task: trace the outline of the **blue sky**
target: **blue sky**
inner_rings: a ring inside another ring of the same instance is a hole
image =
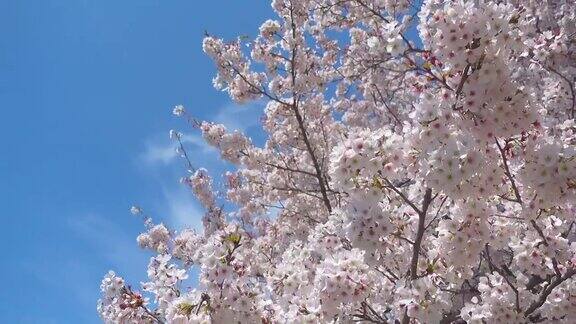
[[[129,206],[139,204],[156,219],[177,227],[198,222],[201,211],[188,192],[177,183],[185,170],[174,154],[168,136],[169,129],[190,131],[185,124],[171,115],[172,106],[183,103],[196,117],[223,122],[233,128],[254,129],[261,106],[235,107],[224,94],[213,89],[211,81],[215,70],[211,62],[200,50],[204,31],[230,39],[240,34],[254,35],[260,23],[273,15],[267,1],[119,0],[9,0],[0,2],[0,102],[2,116],[0,120],[0,193],[2,229],[0,244],[3,248],[1,267],[0,323],[99,323],[95,308],[101,278],[108,269],[114,269],[135,284],[144,279],[149,255],[136,246],[135,238],[142,228],[141,220],[129,214]],[[198,166],[208,165],[217,173],[222,167],[213,151],[202,145],[195,133],[187,137],[187,146]]]

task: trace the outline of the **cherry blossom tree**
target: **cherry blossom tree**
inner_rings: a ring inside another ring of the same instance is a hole
[[[104,277],[98,311],[106,323],[475,323],[576,323],[576,119],[576,2],[565,0],[425,0],[422,4],[411,0],[273,0],[274,20],[264,21],[255,39],[224,40],[207,35],[203,43],[204,52],[213,59],[218,72],[212,83],[238,103],[263,100],[266,104],[262,124],[266,139],[262,148],[244,134],[211,122],[197,120],[183,106],[177,106],[173,113],[184,118],[231,166],[221,181],[214,182],[205,169],[196,169],[186,153],[181,132],[170,132],[189,171],[182,180],[204,207],[203,230],[171,229],[152,220],[141,208],[133,207],[132,212],[143,217],[146,230],[136,239],[141,247],[155,252],[148,267],[149,280],[136,289],[112,271]],[[192,289],[183,286],[192,269],[199,269],[199,285]]]

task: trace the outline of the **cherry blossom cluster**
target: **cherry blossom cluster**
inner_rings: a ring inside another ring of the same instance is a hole
[[[369,187],[373,185],[373,181],[380,178],[393,179],[401,177],[401,171],[406,161],[405,150],[401,137],[389,131],[384,130],[374,132],[367,129],[348,134],[348,138],[343,141],[332,150],[331,157],[330,174],[339,189],[351,189],[355,187]],[[342,181],[338,183],[335,181]]]
[[[185,269],[180,269],[174,263],[170,263],[171,257],[168,253],[151,258],[148,268],[148,276],[150,281],[142,284],[143,290],[150,292],[155,295],[155,301],[159,308],[160,309],[165,309],[178,295],[177,284],[188,278],[188,276]]]
[[[140,234],[137,238],[138,245],[143,248],[147,248],[151,249],[160,253],[167,251],[169,243],[171,239],[170,233],[168,229],[162,224],[158,224],[153,226],[149,228],[147,232]]]
[[[453,272],[454,277],[450,279],[455,281],[469,279],[474,275],[474,261],[478,259],[486,244],[489,240],[490,232],[488,226],[489,210],[486,206],[482,206],[482,202],[472,201],[463,206],[455,206],[454,208],[457,212],[450,218],[440,220],[437,227],[438,239],[435,243],[439,245],[436,251],[437,257],[449,262],[448,271]]]
[[[557,206],[561,204],[565,201],[574,201],[576,197],[571,189],[575,185],[576,177],[576,149],[574,145],[563,145],[559,142],[542,141],[531,141],[526,145],[525,152],[525,162],[520,173],[520,177],[527,186],[526,190],[529,196],[527,197],[533,197],[531,202],[541,208],[548,208]]]
[[[354,249],[349,251],[345,250],[328,257],[318,266],[314,284],[315,288],[319,295],[320,313],[324,320],[328,321],[342,311],[342,304],[347,308],[360,303],[368,296],[368,288],[371,284],[371,279],[368,273],[368,267],[363,260],[362,252]]]
[[[204,138],[208,144],[218,149],[220,152],[223,159],[232,163],[238,163],[241,156],[241,151],[250,145],[249,139],[245,137],[242,133],[236,131],[232,133],[227,133],[226,127],[221,124],[216,124],[203,122],[200,126]]]
[[[147,322],[151,322],[156,319],[151,315],[147,313],[145,308],[148,303],[148,299],[144,297],[139,293],[131,291],[125,284],[124,279],[117,276],[112,270],[103,278],[100,288],[102,292],[102,297],[98,303],[98,311],[104,320],[108,322],[119,323],[125,322],[130,323]]]

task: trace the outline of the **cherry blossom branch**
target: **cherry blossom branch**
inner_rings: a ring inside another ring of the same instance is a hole
[[[284,101],[277,97],[272,95],[265,90],[265,89],[258,86],[253,83],[245,76],[234,66],[229,62],[228,63],[228,67],[230,68],[247,84],[258,94],[262,95],[273,101],[277,102],[282,105],[289,106],[290,104]]]
[[[159,324],[164,324],[164,322],[158,317],[159,316],[147,308],[142,297],[139,293],[135,293],[130,286],[125,286],[122,288],[123,294],[132,300],[120,307],[137,309],[140,308],[148,315],[152,318],[152,320]]]
[[[304,194],[317,199],[321,199],[321,197],[311,193],[314,190],[306,189],[308,190],[301,189],[294,187],[287,187],[289,186],[283,187],[278,187],[274,186],[270,189],[281,191],[290,192],[296,192]],[[255,181],[251,182],[259,185],[264,186],[267,184],[259,182],[253,182]]]
[[[523,314],[528,317],[532,314],[540,307],[544,304],[548,297],[556,287],[576,274],[576,269],[572,268],[567,271],[564,275],[560,276],[556,276],[556,279],[549,284],[541,293],[538,299],[531,304]]]
[[[542,230],[538,225],[535,220],[531,219],[530,222],[541,238],[543,243],[545,246],[549,246],[548,240],[547,239]],[[552,257],[552,262],[555,273],[559,276],[561,273],[559,268],[558,267],[558,263],[556,259],[557,258]]]
[[[300,131],[308,152],[312,160],[316,173],[316,177],[318,181],[324,204],[330,214],[332,210],[330,201],[328,197],[327,192],[325,185],[324,178],[317,159],[314,153],[314,151],[308,137],[302,116],[301,116],[297,107],[296,101],[295,100],[293,106],[292,104],[292,109],[296,117]]]
[[[159,324],[163,324],[165,323],[161,320],[160,320],[158,316],[151,312],[148,308],[143,305],[140,306],[140,307]]]
[[[411,280],[414,280],[418,278],[417,269],[418,261],[420,252],[420,248],[424,234],[427,228],[425,221],[427,212],[431,203],[437,195],[432,198],[432,189],[428,188],[426,190],[423,199],[422,206],[423,207],[419,208],[399,190],[387,179],[384,179],[388,184],[387,188],[390,188],[394,191],[414,210],[415,210],[418,215],[418,225],[415,239],[413,241],[413,250],[410,268],[409,272]]]
[[[295,115],[302,138],[306,146],[308,152],[312,160],[313,165],[316,172],[316,177],[319,184],[323,202],[329,213],[331,213],[332,209],[330,201],[328,197],[325,185],[325,180],[319,164],[309,139],[303,119],[298,108],[297,94],[294,93],[292,104],[290,106]],[[290,62],[291,60],[291,83],[294,91],[296,87],[296,63],[297,47],[293,45]],[[293,40],[296,40],[296,26],[294,19],[293,5],[290,2],[290,16]]]
[[[393,112],[385,101],[386,100],[381,99],[382,104],[383,104],[388,111],[393,117],[397,125],[401,125],[401,122],[395,113]],[[371,94],[375,105],[379,104],[378,103],[378,101],[374,93],[373,91]],[[376,86],[377,91],[380,92],[379,89]],[[382,98],[382,94],[380,93],[380,97]]]
[[[505,150],[507,143],[506,143],[504,147],[501,146],[498,140],[499,139],[495,139],[497,147],[498,147],[500,154],[502,158],[504,170],[505,174],[509,180],[515,195],[515,200],[510,200],[512,201],[519,202],[517,203],[523,204],[523,202],[518,188],[516,184],[513,176],[510,171],[506,154]]]
[[[210,298],[208,294],[204,293],[201,294],[201,299],[197,306],[195,313],[196,314],[198,314],[204,302],[206,302],[208,306],[210,303]]]
[[[526,290],[532,291],[534,288],[542,283],[550,280],[553,276],[549,275],[545,278],[543,278],[537,275],[532,275],[527,284],[526,285]]]
[[[187,163],[187,165],[190,171],[194,171],[196,170],[193,166],[185,148],[184,148],[183,144],[181,140],[181,134],[176,133],[176,138],[177,140],[179,145],[179,149],[182,155],[185,159]]]
[[[445,196],[442,200],[440,205],[437,209],[437,211],[435,215],[431,221],[426,225],[425,230],[427,230],[434,222],[438,217],[443,206],[448,197],[449,196]]]
[[[456,107],[456,105],[459,98],[462,92],[463,88],[464,85],[469,76],[468,72],[470,71],[471,65],[467,64],[464,69],[459,83],[456,88],[455,93],[455,101],[452,107],[453,111]]]
[[[293,172],[296,173],[300,173],[311,176],[315,177],[316,175],[317,174],[311,172],[295,168],[292,168],[288,166],[284,166],[269,162],[265,161],[258,160],[258,162],[271,167],[285,171]],[[250,155],[243,151],[240,151],[241,154],[245,156],[249,157]]]
[[[565,76],[553,68],[548,66],[548,70],[554,73],[564,80],[567,83],[570,90],[572,99],[572,103],[570,111],[570,116],[573,120],[574,119],[576,115],[576,94],[575,92],[573,83]]]
[[[568,237],[568,236],[570,233],[575,223],[575,221],[572,221],[569,226],[567,230],[562,233],[561,236],[564,238]]]
[[[507,274],[499,267],[495,265],[494,264],[490,256],[489,250],[489,246],[487,243],[485,246],[485,254],[484,252],[485,257],[489,264],[490,268],[490,269],[495,271],[505,280],[508,285],[513,291],[515,295],[515,304],[516,312],[519,313],[521,312],[519,297],[519,292],[516,286],[511,282],[507,276]]]
[[[417,269],[420,252],[421,245],[426,228],[425,223],[426,214],[429,207],[434,198],[432,196],[432,189],[427,188],[425,192],[423,200],[421,209],[418,213],[418,226],[412,252],[412,256],[409,273],[411,281],[418,279]],[[408,324],[410,319],[406,309],[403,316],[401,323],[404,324]]]
[[[386,272],[382,270],[377,267],[375,267],[374,270],[381,274],[392,283],[395,284],[398,279],[399,281],[399,278],[387,268],[386,269],[385,268]]]
[[[380,13],[373,8],[369,7],[367,4],[360,0],[355,0],[356,2],[369,11],[374,15],[378,17],[386,23],[390,23],[390,20],[385,17]],[[407,46],[409,51],[418,52],[425,52],[425,50],[413,47],[409,40],[408,39],[404,34],[400,33],[400,36],[403,40]]]
[[[392,233],[392,235],[400,240],[402,240],[412,245],[416,244],[415,243],[415,242],[397,233]]]
[[[386,186],[386,188],[390,188],[404,200],[417,214],[421,214],[421,210],[401,191],[391,182],[387,179],[385,178],[384,180],[386,181],[388,186]]]
[[[365,301],[361,303],[363,304],[362,305],[370,310],[371,313],[375,315],[378,319],[380,321],[383,323],[387,323],[387,321],[379,314],[374,309],[370,304]]]
[[[285,166],[281,166],[276,164],[265,162],[264,163],[264,164],[281,170],[297,173],[301,173],[307,175],[315,177],[316,175],[314,173],[299,169],[292,168]]]
[[[228,65],[252,88],[259,93],[267,97],[271,100],[275,101],[283,105],[291,107],[291,108],[294,113],[307,150],[311,158],[316,172],[315,177],[317,178],[322,196],[322,201],[330,213],[332,209],[326,190],[324,177],[323,176],[317,159],[311,145],[305,128],[303,119],[298,109],[296,99],[293,99],[292,104],[287,103],[272,95],[271,94],[250,82],[239,70],[230,64]],[[292,84],[294,89],[296,76],[295,74],[294,61],[292,61],[291,73],[292,77]],[[296,50],[295,47],[293,50],[292,59],[295,60]]]
[[[429,77],[436,81],[440,83],[446,88],[452,91],[454,91],[454,89],[449,85],[448,84],[445,77],[443,75],[442,78],[441,78],[434,74],[431,69],[424,66],[421,66],[416,62],[409,57],[408,56],[404,56],[404,58],[408,60],[414,67],[412,70],[426,73]]]
[[[366,301],[362,301],[361,303],[362,309],[362,313],[358,314],[353,314],[352,317],[356,317],[360,320],[353,320],[353,322],[362,322],[366,321],[367,322],[380,324],[384,324],[388,323],[388,321],[375,311],[372,306],[369,305]]]
[[[410,277],[413,281],[418,278],[417,271],[418,262],[420,251],[420,249],[425,230],[425,220],[428,209],[433,199],[432,196],[432,189],[427,188],[425,192],[420,213],[419,212],[418,226],[413,248],[412,259],[410,269]]]

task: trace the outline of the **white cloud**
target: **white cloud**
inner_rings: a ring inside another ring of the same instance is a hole
[[[163,197],[164,201],[161,205],[162,214],[168,217],[171,226],[178,229],[191,228],[198,230],[202,229],[201,219],[204,213],[201,206],[194,199],[190,190],[183,185],[176,187],[163,187]]]
[[[179,145],[177,141],[169,139],[168,134],[164,137],[156,136],[156,137],[149,139],[145,142],[145,151],[141,154],[140,159],[149,166],[153,166],[158,164],[167,165],[173,162],[178,157],[178,153],[176,151]],[[216,154],[217,150],[210,146],[203,140],[199,134],[184,134],[181,139],[182,142],[186,150],[189,155],[205,155]]]
[[[154,211],[153,217],[155,222],[165,221],[171,228],[180,229],[189,227],[201,230],[201,218],[204,212],[188,187],[178,182],[179,178],[187,175],[184,159],[175,152],[179,142],[166,138],[162,139],[158,136],[145,142],[145,150],[140,156],[137,162],[142,168],[145,177],[155,178],[162,193],[151,201],[139,203],[145,210],[150,209]],[[185,135],[181,139],[188,156],[195,167],[208,166],[216,167],[221,165],[218,158],[218,151],[206,144],[199,134]]]
[[[120,227],[120,225],[113,222],[108,218],[90,213],[89,214],[79,215],[70,218],[68,222],[69,227],[81,238],[93,245],[94,249],[100,252],[101,256],[105,258],[110,263],[113,268],[123,272],[128,272],[133,274],[137,273],[141,274],[142,268],[135,266],[146,259],[142,252],[137,246],[135,236],[128,233]]]
[[[216,123],[224,124],[230,131],[237,130],[245,132],[250,128],[258,125],[260,121],[260,118],[263,113],[265,103],[261,101],[257,101],[243,105],[239,105],[234,103],[230,103],[219,110],[214,119]]]
[[[239,130],[246,133],[249,129],[259,125],[264,106],[263,102],[259,101],[243,105],[239,105],[234,103],[230,103],[218,109],[212,121],[225,125],[229,131]],[[177,141],[170,140],[168,134],[162,134],[153,137],[145,141],[145,151],[141,154],[140,159],[148,165],[168,165],[174,161],[178,156],[176,150],[179,145]],[[217,150],[206,143],[197,129],[193,132],[182,136],[181,140],[193,164],[201,166],[203,162],[213,162],[212,159],[218,159]]]
[[[202,208],[188,188],[178,182],[178,178],[185,175],[184,161],[176,151],[179,142],[169,139],[168,132],[165,134],[158,134],[145,141],[145,150],[138,157],[137,165],[144,166],[144,175],[156,178],[162,191],[162,195],[156,201],[140,203],[146,211],[146,205],[153,206],[158,216],[155,220],[165,220],[168,224],[177,229],[189,227],[201,230],[201,219],[204,212]],[[260,117],[263,112],[264,102],[255,102],[244,105],[230,103],[218,109],[210,120],[216,123],[224,124],[229,131],[237,130],[247,133],[260,123]],[[181,140],[188,156],[194,167],[206,167],[216,180],[230,165],[220,159],[218,150],[206,144],[198,130],[192,130],[192,134],[184,134]]]

